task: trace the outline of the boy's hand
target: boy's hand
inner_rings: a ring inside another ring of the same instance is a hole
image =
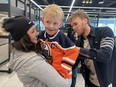
[[[76,47],[79,51],[80,51],[80,47]]]
[[[52,65],[53,59],[54,58],[51,58],[47,59],[48,63]]]

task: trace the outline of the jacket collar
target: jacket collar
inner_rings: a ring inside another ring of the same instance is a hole
[[[90,32],[88,36],[87,35],[88,39],[90,37],[95,37],[95,28],[91,26],[90,27]],[[85,38],[83,36],[79,36],[83,39]]]
[[[60,31],[59,29],[56,34],[52,36],[49,36],[45,30],[44,37],[48,39],[52,39],[56,37]]]
[[[90,36],[91,37],[95,37],[95,28],[91,26],[90,25],[90,29],[91,29],[89,34],[88,37]]]

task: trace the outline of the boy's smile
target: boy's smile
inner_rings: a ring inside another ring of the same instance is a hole
[[[62,25],[62,21],[61,20],[59,16],[59,18],[57,17],[58,18],[50,16],[49,15],[49,14],[45,16],[42,20],[43,23],[45,27],[46,32],[51,36],[55,35],[59,29]]]

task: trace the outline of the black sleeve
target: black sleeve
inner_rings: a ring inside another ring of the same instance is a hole
[[[114,45],[114,36],[113,32],[110,28],[106,27],[103,27],[102,29],[101,27],[97,33],[97,35],[100,35],[101,40],[100,41],[100,45],[99,49],[94,48],[90,49],[81,48],[80,50],[80,54],[84,55],[86,58],[92,58],[94,60],[101,62],[107,63],[111,58]]]

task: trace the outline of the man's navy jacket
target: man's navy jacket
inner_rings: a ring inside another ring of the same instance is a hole
[[[97,75],[100,85],[100,87],[116,87],[116,73],[115,75],[116,71],[116,43],[114,43],[114,35],[111,29],[107,27],[103,27],[95,28],[91,27],[91,29],[90,33],[87,38],[88,38],[88,39],[91,49],[89,49],[83,48],[83,42],[84,38],[82,37],[80,37],[78,41],[77,46],[80,46],[81,47],[80,52],[80,54],[78,58],[77,59],[77,63],[76,61],[75,65],[78,65],[78,61],[81,60],[82,66],[82,73],[85,80],[85,85],[88,81],[89,77],[89,68],[88,70],[84,62],[84,59],[89,58],[93,60],[95,68]]]

